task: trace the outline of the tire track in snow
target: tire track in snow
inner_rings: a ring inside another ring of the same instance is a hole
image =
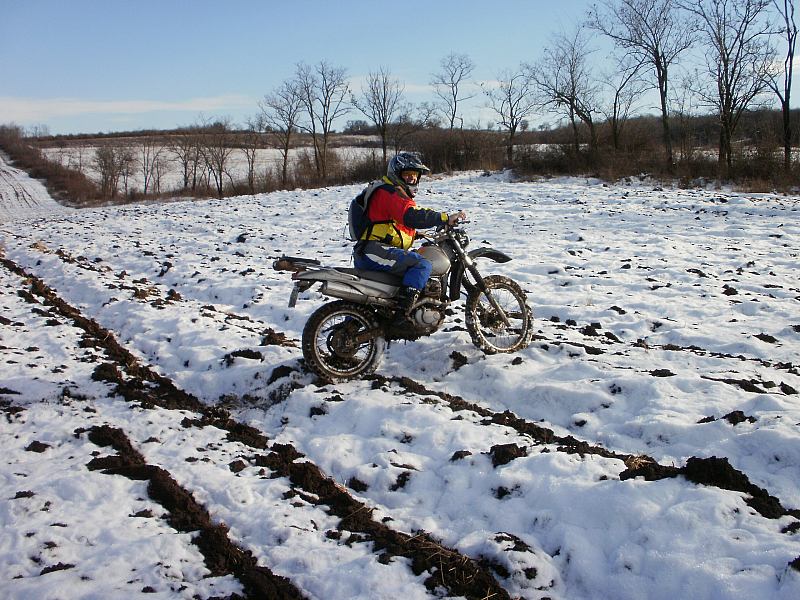
[[[621,480],[637,477],[653,480],[681,475],[696,483],[718,488],[742,492],[748,495],[747,503],[763,516],[773,518],[790,515],[800,519],[800,511],[784,508],[780,501],[765,490],[752,484],[744,474],[732,468],[727,459],[714,457],[703,459],[694,457],[681,468],[665,467],[649,457],[618,453],[569,437],[556,437],[550,442],[559,444],[558,450],[574,454],[592,454],[621,460],[627,468],[621,475]],[[526,435],[531,435],[531,431],[535,431],[533,437],[554,435],[552,431],[520,419],[514,415],[507,417],[485,415],[498,424],[514,423],[511,427]],[[765,366],[774,366],[770,362],[759,359],[713,353],[702,349],[666,346],[660,349],[665,351],[686,350],[699,353],[718,354],[717,358],[758,361]],[[584,348],[588,354],[597,355],[605,353],[605,349],[568,340],[549,340],[539,337],[555,344],[563,344]],[[617,340],[603,341],[609,344],[622,344],[632,348],[641,347],[639,343],[627,343]],[[266,463],[270,460],[257,456],[252,459],[257,464]],[[79,265],[90,270],[96,270],[90,265]],[[513,453],[514,449],[498,449],[499,452],[509,451]],[[289,476],[289,472],[284,470],[284,476]],[[58,254],[63,260],[69,258]],[[722,381],[734,385],[733,381]],[[299,454],[293,458],[300,458]]]
[[[487,569],[465,555],[444,546],[425,533],[413,535],[395,531],[372,517],[372,509],[350,495],[348,491],[324,475],[319,468],[307,461],[300,461],[304,456],[290,445],[269,443],[263,434],[250,426],[237,422],[223,409],[206,406],[195,397],[177,388],[168,378],[154,372],[119,344],[110,332],[61,299],[39,278],[27,273],[12,261],[0,257],[0,263],[20,276],[28,279],[32,294],[38,296],[83,330],[108,353],[113,362],[101,364],[95,371],[94,378],[115,384],[117,393],[145,408],[156,406],[194,412],[200,417],[197,421],[188,420],[186,425],[211,426],[227,431],[228,441],[237,441],[257,451],[269,450],[269,454],[253,456],[254,462],[270,468],[278,477],[287,477],[303,498],[328,507],[329,512],[341,518],[340,530],[358,533],[362,537],[353,541],[372,543],[379,562],[388,562],[394,556],[408,559],[415,576],[428,572],[425,585],[431,592],[442,587],[452,594],[469,598],[509,598],[508,594],[497,582]]]
[[[32,216],[38,214],[49,214],[60,211],[67,210],[51,198],[45,187],[40,182],[33,179],[23,171],[9,165],[7,156],[0,152],[0,221]]]
[[[700,356],[754,363],[770,369],[786,371],[791,374],[800,376],[800,366],[787,362],[775,362],[755,357],[718,352],[695,346],[680,346],[672,344],[649,344],[642,339],[626,343],[607,331],[604,336],[598,331],[600,324],[581,326],[571,321],[564,324],[552,322],[558,331],[576,331],[588,339],[599,339],[601,346],[568,339],[557,333],[555,338],[539,334],[534,336],[535,340],[558,347],[565,346],[580,348],[592,356],[603,355],[618,346],[668,352],[687,352]],[[289,338],[283,333],[275,331],[263,323],[254,321],[248,316],[239,315],[229,311],[221,311],[212,305],[199,306],[200,315],[214,319],[220,317],[226,325],[238,327],[262,337],[261,345],[277,345],[296,348],[297,341]],[[107,287],[129,290],[136,301],[145,302],[156,308],[169,304],[183,301],[179,293],[171,289],[163,293],[159,286],[142,277],[130,283],[123,282],[128,276],[126,272],[113,275],[117,282],[106,282]],[[777,386],[761,380],[730,377],[717,377],[703,376],[703,378],[727,384],[748,392],[769,394],[778,391],[785,395],[793,395],[798,393],[794,387],[782,381]],[[75,257],[60,248],[53,253],[63,261],[102,276],[110,274],[110,268],[91,262],[83,256]],[[249,350],[236,350],[224,358],[231,359]],[[650,374],[657,377],[668,376],[667,369]],[[39,250],[46,252],[53,252],[43,246]]]
[[[588,354],[594,356],[606,354],[615,347],[634,348],[649,350],[658,350],[666,352],[685,352],[694,354],[698,356],[753,363],[768,368],[787,372],[794,375],[800,376],[800,366],[789,362],[775,362],[756,357],[712,351],[698,346],[683,346],[672,344],[651,344],[641,339],[631,342],[621,340],[609,332],[605,335],[600,334],[597,327],[590,324],[579,328],[578,323],[570,323],[569,325],[555,324],[557,330],[564,331],[571,329],[576,330],[585,338],[598,339],[607,347],[598,346],[568,339],[564,337],[549,337],[541,334],[533,336],[535,340],[559,346],[565,345],[581,348]],[[756,393],[771,393],[765,390]],[[786,393],[792,395],[791,391]]]
[[[745,474],[733,468],[724,457],[690,458],[685,466],[679,467],[661,465],[654,459],[646,455],[634,455],[612,451],[597,445],[582,441],[572,436],[557,436],[553,430],[520,418],[509,410],[499,413],[445,392],[431,390],[407,377],[386,378],[374,375],[370,378],[378,385],[394,384],[406,391],[420,397],[435,397],[455,411],[470,411],[485,419],[485,423],[503,425],[532,440],[535,445],[557,445],[557,451],[583,456],[589,454],[622,461],[627,469],[620,474],[620,480],[642,477],[649,481],[682,475],[694,483],[747,494],[746,503],[764,517],[774,519],[788,515],[800,520],[800,508],[788,509],[783,506],[779,499],[751,483]]]
[[[523,420],[509,412],[498,414],[461,399],[444,394],[456,406],[469,406],[472,411],[489,418],[494,422],[511,426],[519,432],[543,443],[559,443],[559,449],[574,454],[593,454],[622,461],[628,469],[622,478],[641,476],[652,479],[683,474],[695,482],[720,487],[719,478],[709,473],[703,474],[702,464],[718,472],[729,472],[723,479],[737,480],[736,487],[728,487],[751,495],[750,503],[760,514],[774,518],[788,514],[800,517],[800,512],[784,508],[779,500],[766,491],[751,484],[744,474],[732,468],[725,458],[721,459],[725,463],[710,463],[714,459],[697,459],[678,470],[660,465],[650,457],[642,455],[621,454],[578,440],[572,436],[559,438],[553,431]],[[605,336],[602,342],[610,346],[621,345],[634,348],[659,349],[665,351],[685,351],[717,358],[754,362],[765,366],[795,372],[796,366],[785,363],[774,363],[757,358],[715,352],[695,347],[684,348],[672,345],[647,345],[639,339],[631,344]],[[137,280],[135,285],[125,287],[134,291],[134,297],[143,302],[149,302],[157,307],[163,300],[155,287],[142,280]],[[591,355],[600,355],[608,351],[604,348],[566,339],[550,339],[544,336],[538,336],[537,340],[581,348]],[[96,272],[105,272],[81,257],[75,258],[60,250],[54,253],[66,262],[76,264],[81,268]],[[729,379],[715,380],[758,393],[769,393],[759,388],[748,388],[748,380]],[[598,332],[590,325],[578,329],[577,323],[557,326],[564,331],[569,327],[576,329],[584,336],[595,337]],[[268,328],[268,336],[281,346],[294,344],[284,335]],[[238,325],[240,321],[253,322],[248,318],[223,312],[223,318],[226,323]],[[390,379],[408,388],[421,385],[404,378]],[[218,312],[213,306],[204,306],[203,309]],[[425,394],[440,394],[423,388]],[[154,303],[148,299],[152,295],[158,296]],[[382,380],[381,376],[374,376],[374,380]],[[793,388],[788,387],[790,393],[796,393]],[[250,331],[254,330],[245,326]]]
[[[121,429],[91,423],[98,418],[94,417],[84,417],[86,426],[75,430],[76,438],[88,433],[88,440],[101,447],[111,446],[118,454],[93,458],[86,466],[91,471],[101,471],[110,475],[121,475],[133,480],[147,481],[148,497],[167,511],[167,521],[176,531],[195,534],[190,542],[198,548],[212,577],[232,575],[242,583],[246,597],[251,599],[272,598],[283,600],[297,599],[306,597],[287,579],[276,575],[266,567],[259,566],[250,552],[239,547],[229,538],[227,527],[213,524],[207,510],[163,468],[147,464],[142,454],[135,450],[127,435]],[[72,321],[79,326],[82,319],[76,319],[76,314],[53,302],[49,293],[35,281],[28,281],[30,289],[23,287],[17,292],[26,302],[38,305],[37,298],[54,307],[46,315]],[[96,328],[84,327],[85,341],[90,340],[95,349],[99,347]],[[10,261],[0,259],[8,270],[24,278],[23,270],[14,268]],[[100,380],[103,372],[108,372],[110,363],[101,363],[95,373]],[[136,371],[134,360],[129,360],[123,367]],[[98,410],[86,408],[93,416]]]
[[[94,458],[87,466],[91,470],[101,470],[108,475],[119,475],[136,480],[146,480],[148,495],[168,511],[167,522],[180,532],[197,534],[191,539],[203,555],[212,576],[234,575],[243,585],[246,598],[259,599],[292,600],[306,597],[287,578],[275,575],[270,569],[259,565],[251,553],[241,548],[229,539],[227,528],[223,524],[214,525],[207,510],[163,468],[147,464],[143,456],[135,449],[122,429],[105,426],[93,426],[87,433],[89,440],[101,447],[112,447],[118,454]]]

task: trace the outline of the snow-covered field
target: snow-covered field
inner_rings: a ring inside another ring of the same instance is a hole
[[[29,177],[26,173],[8,164],[8,157],[0,151],[0,223],[19,218],[24,218],[39,215],[52,216],[70,210],[61,206],[52,199],[42,183]]]
[[[82,172],[88,177],[98,183],[102,180],[94,162],[97,146],[71,146],[69,147],[47,147],[42,149],[45,156],[51,161]],[[158,174],[161,191],[181,190],[183,186],[183,177],[182,166],[171,151],[165,145],[158,154],[160,167]],[[274,178],[279,176],[284,158],[278,149],[264,148],[256,151],[254,166],[256,177],[259,181],[266,176]],[[247,158],[242,150],[233,150],[226,164],[227,173],[224,181],[228,182],[228,175],[236,182],[246,181],[248,170]],[[332,149],[337,159],[344,162],[357,161],[373,155],[380,155],[380,149],[356,146],[347,146]],[[130,150],[136,162],[128,181],[128,189],[141,191],[144,186],[144,179],[140,146],[131,143]],[[301,147],[289,150],[289,162],[294,165],[301,157],[308,156],[313,162],[312,147]],[[156,171],[152,171],[151,190],[155,184]]]
[[[123,435],[145,464],[162,469],[224,528],[228,540],[291,586],[285,597],[334,599],[448,596],[573,599],[793,599],[800,598],[800,199],[793,197],[665,188],[639,181],[611,185],[579,178],[515,184],[504,177],[469,173],[423,182],[418,200],[425,207],[467,210],[473,247],[488,243],[514,257],[505,265],[483,264],[482,271],[512,276],[527,292],[536,318],[534,343],[519,354],[484,356],[471,345],[458,305],[445,330],[419,342],[391,344],[374,379],[322,386],[302,368],[299,340],[306,319],[324,300],[314,289],[304,294],[295,309],[286,308],[292,283],[270,265],[281,254],[317,258],[328,264],[348,265],[350,245],[344,238],[344,209],[359,186],[211,200],[25,215],[0,188],[6,213],[0,226],[4,256],[0,272],[0,436],[3,458],[0,480],[0,587],[5,598],[258,597],[248,575],[210,559],[204,537],[175,517],[186,507],[164,502],[151,478],[133,476],[120,443],[107,448],[102,432]],[[484,569],[499,587],[466,592],[446,560],[455,557]],[[335,483],[336,501],[291,470],[315,466]],[[410,549],[422,539],[434,561],[422,564]],[[236,434],[243,425],[266,436],[265,444]],[[392,546],[374,532],[381,529],[406,541]],[[307,458],[281,463],[290,447]],[[368,527],[353,524],[356,511],[368,517]]]

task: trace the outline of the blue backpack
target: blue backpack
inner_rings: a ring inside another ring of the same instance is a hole
[[[351,241],[360,241],[364,236],[364,234],[371,230],[375,223],[369,220],[367,216],[369,205],[369,201],[374,191],[383,186],[387,185],[385,181],[381,180],[376,180],[371,183],[354,198],[351,201],[348,211],[348,221],[349,237]],[[378,223],[386,223],[392,221],[381,221]]]

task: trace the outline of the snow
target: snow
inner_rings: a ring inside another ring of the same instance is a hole
[[[302,369],[299,343],[304,322],[325,299],[312,288],[293,310],[286,307],[292,282],[270,264],[282,254],[320,259],[329,265],[348,265],[350,250],[344,231],[346,204],[361,186],[72,211],[60,208],[32,180],[2,163],[0,240],[5,258],[40,279],[83,315],[97,321],[142,362],[208,404],[224,404],[236,420],[260,429],[272,444],[290,443],[395,531],[425,531],[452,549],[501,567],[494,575],[513,598],[792,599],[800,597],[800,573],[788,565],[800,556],[797,517],[765,518],[747,503],[747,494],[677,478],[620,480],[626,465],[617,457],[570,452],[446,400],[460,398],[491,415],[509,411],[528,422],[622,455],[648,455],[663,465],[682,467],[690,457],[722,457],[789,509],[800,509],[800,285],[796,274],[800,244],[800,202],[797,197],[664,187],[642,179],[610,184],[578,177],[514,183],[504,174],[466,173],[422,181],[418,202],[435,209],[468,211],[471,247],[489,244],[514,258],[509,264],[480,263],[481,272],[512,276],[526,291],[535,316],[535,342],[518,354],[485,356],[471,345],[459,304],[441,332],[413,343],[391,343],[374,380],[320,386]],[[380,560],[370,545],[324,535],[337,527],[338,518],[314,503],[287,500],[288,480],[266,477],[249,458],[254,452],[217,429],[182,426],[190,412],[132,405],[92,375],[104,351],[82,343],[82,330],[45,304],[30,304],[22,276],[2,266],[0,288],[0,438],[4,454],[0,480],[0,573],[4,598],[80,598],[125,597],[204,598],[243,592],[233,576],[212,576],[189,535],[172,528],[142,482],[86,468],[91,458],[109,453],[75,432],[104,424],[122,429],[149,464],[163,467],[229,530],[229,537],[275,573],[286,577],[309,598],[422,598],[431,595],[404,559]],[[492,449],[509,443],[523,448],[522,456],[494,465]],[[14,189],[32,190],[37,202],[16,206]],[[294,344],[265,344],[269,331],[285,334]],[[742,422],[722,418],[742,410]],[[236,472],[228,466],[239,459],[246,468]],[[48,445],[42,452],[31,450],[33,441]]]
[[[67,210],[52,199],[42,183],[29,177],[25,172],[8,164],[8,157],[0,151],[0,224],[20,217],[29,217],[36,214],[47,215],[57,214]]]

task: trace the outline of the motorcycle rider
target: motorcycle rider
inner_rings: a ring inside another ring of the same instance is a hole
[[[452,226],[466,218],[466,213],[461,211],[451,214],[418,207],[414,199],[421,176],[431,171],[415,153],[401,152],[391,159],[387,168],[387,174],[382,179],[383,185],[374,190],[369,200],[367,216],[371,224],[356,245],[353,252],[355,268],[387,272],[402,276],[402,289],[399,296],[400,305],[396,320],[402,321],[407,315],[430,277],[432,264],[410,248],[416,236],[416,229],[430,228],[447,223]]]

